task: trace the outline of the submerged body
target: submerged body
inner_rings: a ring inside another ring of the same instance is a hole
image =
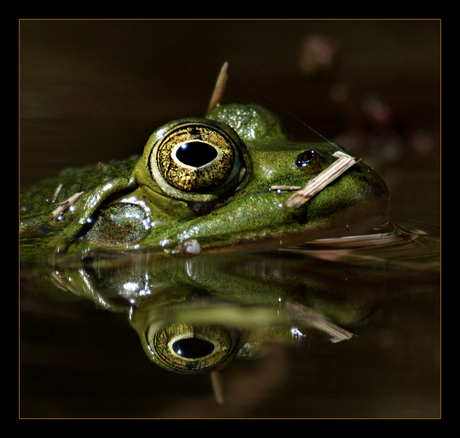
[[[124,161],[64,170],[56,177],[37,184],[21,195],[21,250],[31,255],[42,249],[57,251],[79,251],[97,248],[146,248],[172,250],[193,241],[203,248],[226,246],[272,238],[280,239],[302,233],[302,239],[332,229],[345,236],[355,224],[366,223],[369,229],[386,221],[388,192],[384,182],[374,171],[360,161],[299,208],[286,207],[286,201],[293,192],[272,189],[278,186],[301,187],[337,160],[333,154],[343,149],[332,143],[293,142],[278,117],[257,104],[238,104],[218,105],[204,118],[189,118],[171,122],[158,129],[150,136],[141,157],[132,157]]]

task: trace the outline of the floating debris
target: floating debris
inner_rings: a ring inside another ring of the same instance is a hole
[[[191,239],[180,243],[172,252],[172,254],[199,254],[201,251],[201,247],[197,239]]]

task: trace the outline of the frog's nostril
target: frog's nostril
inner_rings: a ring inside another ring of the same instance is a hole
[[[193,141],[182,144],[176,151],[175,156],[178,161],[188,166],[197,168],[205,165],[213,161],[217,157],[218,153],[216,149],[210,145],[206,143],[197,141]]]
[[[303,152],[298,155],[296,159],[295,164],[298,168],[303,168],[310,165],[312,161],[316,159],[318,155],[317,151],[312,150],[308,150]]]

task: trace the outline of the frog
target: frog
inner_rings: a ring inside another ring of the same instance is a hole
[[[344,147],[330,141],[308,142],[294,141],[281,118],[266,107],[252,102],[217,103],[204,117],[186,117],[169,122],[155,130],[147,140],[142,155],[132,156],[123,161],[112,161],[63,170],[56,176],[35,184],[20,195],[20,240],[21,254],[35,256],[43,251],[55,253],[83,253],[92,250],[126,250],[144,248],[170,253],[185,252],[200,252],[208,249],[239,248],[249,243],[272,242],[278,246],[309,239],[325,234],[346,235],[356,231],[369,231],[388,221],[387,213],[389,194],[385,181],[371,168],[360,160],[302,205],[295,208],[289,207],[287,201],[292,195],[292,188],[300,188],[329,168],[337,159],[337,153],[346,154]]]

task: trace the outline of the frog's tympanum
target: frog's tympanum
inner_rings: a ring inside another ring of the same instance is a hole
[[[355,164],[306,203],[297,208],[286,207],[286,200],[292,195],[292,191],[272,189],[275,187],[301,187],[337,160],[335,153],[343,150],[338,145],[326,142],[318,143],[294,142],[277,116],[258,104],[234,103],[217,105],[203,118],[186,118],[170,122],[156,130],[149,138],[141,157],[133,157],[121,162],[101,163],[78,169],[66,169],[56,177],[37,184],[21,195],[21,253],[33,255],[44,249],[73,252],[104,248],[142,248],[172,250],[185,247],[188,253],[188,242],[197,242],[199,248],[219,247],[264,240],[289,242],[289,237],[301,235],[304,240],[332,230],[340,236],[355,231],[358,224],[365,224],[365,232],[385,221],[388,198],[388,191],[382,179],[370,168],[361,162]]]

